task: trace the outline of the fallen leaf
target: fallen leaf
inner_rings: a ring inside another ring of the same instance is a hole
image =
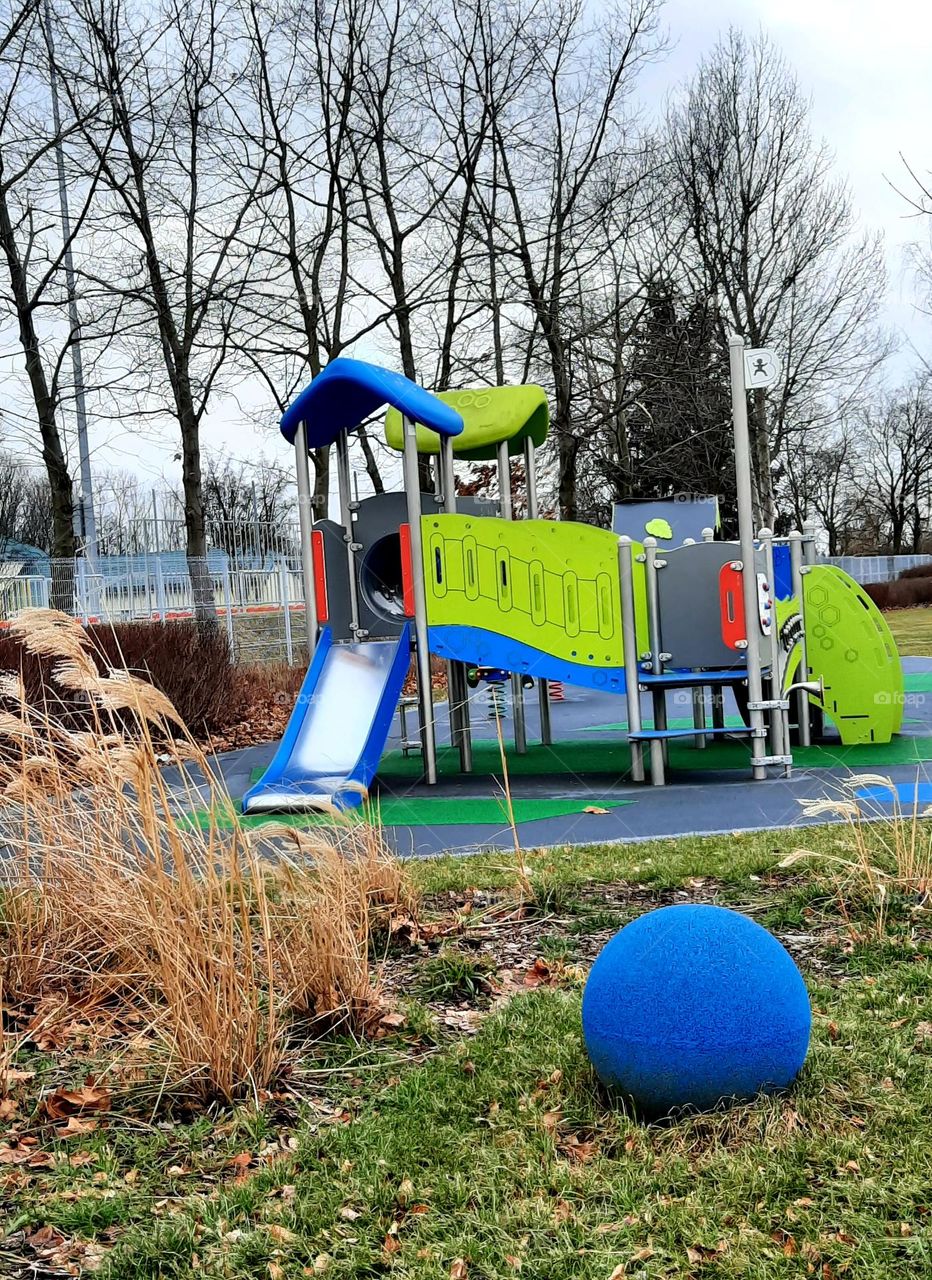
[[[399,1186],[396,1196],[396,1200],[400,1207],[404,1207],[410,1200],[414,1193],[414,1186],[412,1181],[408,1178],[404,1178]]]
[[[0,1100],[0,1121],[10,1120],[18,1108],[18,1103],[14,1098],[5,1097]]]
[[[35,1072],[12,1067],[7,1067],[4,1071],[4,1078],[7,1084],[14,1083],[23,1083],[31,1081],[35,1078]]]
[[[94,1132],[98,1123],[94,1120],[84,1120],[75,1115],[71,1115],[67,1119],[65,1125],[57,1127],[54,1131],[57,1138],[64,1139],[76,1136],[82,1136]]]
[[[455,1260],[452,1264],[449,1273],[449,1280],[468,1280],[468,1267],[466,1261],[460,1258]]]
[[[404,1014],[399,1012],[390,1012],[382,1016],[379,1022],[380,1026],[387,1029],[397,1029],[406,1025],[406,1018]]]
[[[643,1247],[632,1255],[632,1261],[637,1262],[641,1262],[649,1260],[654,1254],[654,1249],[650,1246]]]
[[[586,807],[581,811],[585,814],[600,815],[604,815],[610,813],[609,809],[599,806],[591,805]]]
[[[563,1114],[561,1110],[557,1109],[545,1112],[542,1118],[543,1127],[550,1133],[556,1132],[557,1128],[561,1121]]]
[[[50,1120],[56,1120],[87,1111],[108,1111],[111,1104],[111,1095],[109,1090],[89,1082],[77,1090],[58,1089],[42,1098],[42,1111]]]
[[[570,1134],[565,1141],[559,1143],[557,1150],[573,1163],[586,1163],[596,1155],[598,1148],[594,1141],[581,1141],[574,1135]]]
[[[551,968],[548,964],[542,957],[538,957],[533,964],[524,975],[524,985],[531,987],[538,986],[549,981],[552,976]]]
[[[699,1265],[712,1260],[719,1256],[722,1251],[719,1247],[712,1248],[701,1244],[686,1248],[687,1259],[694,1265]]]
[[[298,1236],[293,1232],[279,1224],[268,1224],[265,1228],[268,1235],[279,1243],[291,1246],[297,1242]]]

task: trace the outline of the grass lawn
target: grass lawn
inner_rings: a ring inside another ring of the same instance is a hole
[[[823,862],[776,868],[800,834],[771,832],[748,836],[552,852],[530,857],[536,909],[514,915],[514,867],[505,855],[412,864],[424,901],[419,942],[381,954],[388,1002],[398,1008],[379,1039],[363,1044],[331,1036],[303,1048],[277,1092],[241,1109],[189,1114],[117,1064],[107,1069],[108,1108],[50,1122],[49,1093],[95,1078],[101,1048],[83,1030],[23,1047],[13,1067],[32,1078],[13,1083],[0,1111],[0,1276],[50,1278],[95,1266],[110,1279],[297,1280],[304,1277],[484,1280],[588,1280],[723,1277],[909,1278],[932,1274],[932,926],[929,908],[895,898],[881,926],[873,903],[850,885],[841,908]],[[599,1088],[586,1061],[579,1028],[580,995],[591,958],[618,927],[649,907],[676,901],[717,901],[746,911],[782,937],[804,970],[814,1007],[813,1043],[803,1075],[790,1095],[664,1124],[641,1124]],[[845,832],[828,828],[805,833],[821,853],[844,854]]]
[[[932,607],[916,607],[905,609],[898,609],[885,612],[884,616],[892,632],[901,656],[932,657]]]

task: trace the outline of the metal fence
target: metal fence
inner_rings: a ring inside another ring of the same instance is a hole
[[[195,595],[189,563],[175,552],[156,555],[102,558],[91,568],[86,560],[46,562],[40,569],[17,562],[0,562],[0,626],[27,607],[64,607],[85,622],[111,623],[184,619],[195,617]],[[273,661],[302,662],[305,654],[306,622],[300,561],[297,556],[264,556],[261,564],[248,567],[226,556],[212,556],[192,567],[205,569],[216,614],[238,661]]]
[[[894,555],[820,557],[821,562],[838,566],[859,583],[868,583],[894,580],[903,570],[923,565],[928,565],[932,574],[932,556],[925,554],[902,554]]]

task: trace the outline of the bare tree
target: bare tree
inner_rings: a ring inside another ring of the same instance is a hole
[[[777,531],[783,533],[793,528],[801,529],[807,520],[816,517],[825,531],[828,541],[827,552],[831,557],[847,553],[857,530],[862,530],[865,505],[863,501],[864,477],[857,445],[857,433],[852,422],[844,421],[836,434],[821,433],[818,444],[813,441],[811,432],[801,435],[793,449],[787,451],[780,489],[790,518],[784,520],[785,529],[777,525]]]
[[[262,200],[267,216],[257,253],[263,266],[244,301],[237,343],[241,359],[265,381],[279,410],[284,408],[300,384],[320,372],[326,363],[384,325],[394,306],[375,294],[357,276],[371,250],[356,225],[360,210],[356,108],[373,8],[367,0],[259,4],[257,0],[241,0],[240,10],[253,53],[247,83],[250,125],[256,141],[253,163],[263,171]],[[316,449],[314,502],[319,512],[326,513],[329,487],[330,449]],[[359,436],[369,477],[378,493],[384,486],[371,442],[363,429]]]
[[[4,271],[0,293],[0,316],[15,327],[31,403],[26,435],[30,443],[36,426],[51,499],[51,531],[47,542],[54,557],[65,562],[74,558],[77,548],[74,524],[74,496],[62,425],[62,403],[65,392],[64,361],[77,335],[67,323],[63,266],[66,253],[85,226],[99,171],[90,171],[66,240],[61,237],[54,152],[77,127],[74,121],[64,131],[56,129],[48,109],[48,49],[39,0],[8,0],[0,36],[0,250]],[[70,608],[71,590],[67,574],[56,576],[55,604]]]
[[[260,556],[272,548],[284,550],[290,546],[289,525],[294,520],[293,484],[290,472],[263,459],[245,464],[208,455],[203,474],[205,507],[212,541],[233,555],[248,554]]]
[[[4,453],[0,458],[0,539],[26,544],[52,555],[54,551],[54,530],[52,493],[47,477],[28,466],[20,456]],[[12,558],[6,551],[3,558]]]
[[[244,293],[259,233],[248,224],[263,215],[257,197],[264,170],[244,161],[250,145],[238,127],[239,66],[228,11],[219,0],[168,0],[158,12],[131,9],[125,0],[74,0],[66,81],[75,118],[82,120],[82,91],[107,103],[105,124],[81,129],[89,164],[99,168],[106,194],[96,212],[100,241],[107,246],[96,264],[95,280],[128,309],[123,344],[135,350],[139,372],[151,376],[144,388],[158,410],[172,417],[179,433],[187,551],[196,611],[202,622],[215,621],[213,593],[206,565],[207,540],[201,480],[200,424],[231,352],[230,337]]]
[[[603,249],[598,230],[604,224],[606,184],[615,199],[626,194],[626,184],[642,180],[641,141],[625,111],[625,102],[642,63],[658,53],[657,18],[660,5],[654,0],[632,0],[628,6],[609,9],[593,29],[581,4],[553,5],[548,11],[550,31],[535,43],[526,89],[516,108],[493,112],[492,129],[498,161],[497,180],[502,197],[497,203],[498,235],[513,265],[510,295],[525,314],[530,356],[544,366],[553,394],[553,427],[558,457],[558,495],[561,514],[570,520],[577,516],[577,464],[583,433],[574,411],[566,312]]]
[[[818,420],[821,405],[855,397],[887,349],[874,324],[885,281],[881,245],[875,236],[855,237],[853,212],[846,187],[832,176],[832,157],[826,145],[813,141],[808,126],[809,106],[784,58],[763,34],[752,41],[732,29],[703,64],[668,114],[670,175],[680,194],[681,215],[690,234],[690,250],[682,266],[710,296],[719,298],[729,325],[755,346],[774,345],[784,358],[782,381],[772,392],[752,392],[750,422],[754,455],[758,519],[774,525],[773,469],[776,456],[789,446],[789,434]]]
[[[923,375],[899,391],[867,408],[861,416],[858,433],[862,448],[860,469],[863,480],[862,503],[876,511],[891,553],[918,552],[928,526],[930,497],[932,493],[932,388],[928,375]]]

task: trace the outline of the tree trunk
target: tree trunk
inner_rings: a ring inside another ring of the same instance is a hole
[[[316,521],[327,518],[329,506],[330,470],[330,446],[314,449],[311,456],[314,469],[314,484],[312,498],[312,519]]]
[[[558,439],[558,459],[559,469],[558,494],[561,520],[573,521],[577,519],[578,502],[577,491],[577,464],[579,448],[579,441],[563,432]]]
[[[773,488],[772,463],[765,394],[762,389],[754,389],[751,395],[751,409],[749,420],[752,450],[752,465],[756,479],[757,505],[754,515],[758,527],[774,528],[775,518],[775,506]]]
[[[43,363],[25,271],[16,241],[5,192],[0,188],[0,241],[6,258],[13,299],[17,315],[20,342],[33,399],[42,445],[42,454],[52,496],[52,558],[69,566],[53,573],[51,606],[71,613],[74,608],[74,559],[77,551],[74,527],[74,504],[72,480],[66,462],[57,420],[55,398],[50,388]]]
[[[366,428],[362,425],[358,430],[357,435],[363,454],[367,473],[373,486],[374,494],[381,494],[385,492],[384,485],[375,455]]]
[[[207,537],[202,485],[199,434],[197,419],[191,404],[179,403],[179,421],[182,444],[182,477],[186,538],[186,556],[192,591],[194,614],[200,626],[207,629],[217,628],[217,615],[212,580],[207,561]],[[184,400],[182,378],[179,399]]]

